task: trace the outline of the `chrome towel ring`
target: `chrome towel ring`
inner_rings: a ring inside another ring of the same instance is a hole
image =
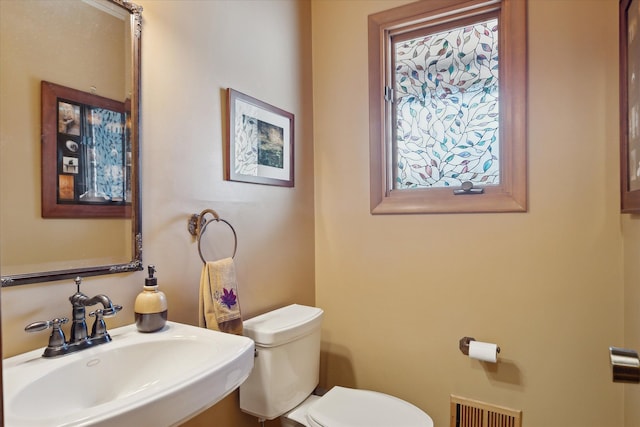
[[[202,253],[201,244],[202,237],[208,225],[213,221],[225,223],[232,231],[234,238],[234,246],[232,258],[234,258],[237,250],[237,235],[234,228],[227,220],[220,218],[216,211],[209,209],[205,209],[199,214],[192,214],[188,223],[188,229],[190,234],[196,237],[198,244],[198,253],[203,263],[207,263]],[[208,212],[214,218],[208,219],[205,216]]]

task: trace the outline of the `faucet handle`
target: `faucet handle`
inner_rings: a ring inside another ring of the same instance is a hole
[[[96,312],[101,310],[101,314],[105,317],[111,317],[118,313],[123,307],[120,305],[115,304],[107,308],[100,310],[96,310]],[[92,313],[89,314],[92,315]]]
[[[107,330],[106,325],[103,319],[104,313],[104,309],[98,309],[89,313],[90,317],[96,317],[92,328],[91,338],[99,338],[107,335]]]
[[[69,319],[65,317],[61,318],[55,318],[49,321],[37,321],[27,325],[25,329],[26,332],[33,332],[45,330],[49,328],[59,329],[60,325],[67,323]]]
[[[107,342],[111,340],[110,336],[107,332],[106,324],[103,318],[113,316],[123,308],[119,305],[113,305],[108,308],[103,309],[99,309],[92,311],[89,315],[96,318],[92,327],[91,339],[96,340],[100,340],[102,342]]]
[[[47,348],[45,351],[45,357],[49,357],[61,354],[60,353],[66,346],[64,333],[61,328],[61,325],[67,323],[69,319],[65,317],[61,318],[55,318],[49,321],[38,321],[30,324],[25,327],[25,332],[32,332],[41,331],[52,327],[52,330]]]

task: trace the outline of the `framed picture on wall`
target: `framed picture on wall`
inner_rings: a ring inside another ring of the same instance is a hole
[[[225,163],[225,180],[289,187],[294,187],[294,115],[290,113],[232,89],[227,89],[227,98],[228,118]]]
[[[48,82],[41,81],[42,106],[42,218],[125,218],[131,216],[131,148],[129,139],[127,103],[113,100]]]
[[[621,212],[626,213],[640,213],[640,0],[621,0],[619,5],[620,35],[620,103],[621,173]]]

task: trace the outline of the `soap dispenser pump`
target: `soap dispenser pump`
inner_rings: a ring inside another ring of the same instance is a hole
[[[155,265],[148,265],[148,276],[145,280],[145,284],[142,291],[136,298],[134,308],[137,329],[141,332],[154,332],[163,328],[166,324],[168,309],[167,300],[165,294],[158,290],[157,279],[154,275],[156,271]]]

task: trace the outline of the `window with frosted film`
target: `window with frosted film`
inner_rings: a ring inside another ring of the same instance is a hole
[[[368,16],[370,180],[370,208],[372,214],[471,213],[492,212],[527,212],[527,0],[431,0],[413,2]]]
[[[423,30],[423,35],[402,40],[393,39],[393,84],[395,128],[393,162],[395,166],[393,185],[397,189],[441,187],[460,187],[463,182],[470,181],[477,187],[500,184],[499,88],[498,18],[492,17],[475,23],[437,32]]]

